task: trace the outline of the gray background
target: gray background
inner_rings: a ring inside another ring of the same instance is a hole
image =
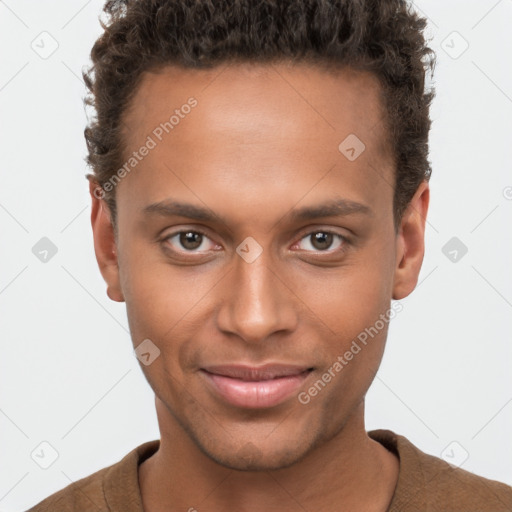
[[[2,240],[0,255],[0,321],[1,343],[0,372],[0,511],[21,511],[69,483],[117,461],[138,444],[159,436],[151,391],[132,352],[124,306],[109,300],[94,257],[90,224],[90,204],[86,178],[82,68],[88,61],[89,50],[101,31],[98,22],[102,1],[0,1],[0,36],[2,63],[0,70],[0,173],[0,217]],[[511,0],[433,0],[415,2],[418,9],[429,18],[428,34],[439,57],[434,79],[437,95],[432,111],[431,156],[433,168],[426,254],[418,288],[402,302],[404,309],[392,322],[384,361],[367,399],[367,428],[389,428],[408,437],[423,450],[482,475],[512,484],[512,441],[511,313],[512,209],[511,136],[512,131]],[[43,263],[34,253],[46,236],[58,251]],[[462,256],[461,243],[469,250]]]

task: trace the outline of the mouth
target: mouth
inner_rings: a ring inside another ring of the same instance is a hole
[[[211,390],[218,396],[232,405],[244,408],[267,408],[275,406],[281,403],[297,392],[314,368],[305,366],[274,364],[268,364],[258,367],[253,367],[241,365],[231,365],[211,366],[200,369],[200,373],[204,376]]]

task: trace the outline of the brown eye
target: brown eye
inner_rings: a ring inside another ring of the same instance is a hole
[[[324,250],[329,249],[332,244],[333,239],[333,235],[331,233],[319,232],[311,235],[312,246],[320,250]]]
[[[183,232],[179,234],[179,241],[182,247],[186,249],[191,250],[197,249],[201,245],[202,241],[203,235],[200,233],[190,231],[188,232]]]
[[[347,241],[343,235],[327,231],[316,231],[308,234],[299,241],[298,246],[301,249],[312,252],[335,252],[336,250],[343,249]]]
[[[187,253],[193,254],[198,253],[202,253],[216,248],[216,244],[206,235],[200,231],[190,230],[181,230],[167,236],[162,240],[166,246],[176,253],[186,254]]]

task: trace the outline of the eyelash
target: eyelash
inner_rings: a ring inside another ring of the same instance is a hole
[[[315,229],[317,230],[310,231],[303,235],[298,241],[293,244],[294,246],[303,240],[317,233],[328,234],[338,238],[341,246],[336,249],[319,250],[313,251],[305,250],[305,252],[316,254],[330,254],[342,252],[346,249],[346,246],[350,241],[345,236],[328,229]],[[184,233],[190,233],[199,234],[208,239],[210,239],[208,235],[203,231],[199,229],[186,229],[178,231],[172,233],[163,238],[162,242],[166,242]],[[171,248],[170,250],[174,253],[181,254],[203,254],[192,249],[192,251],[184,249],[181,252]],[[203,240],[201,242],[202,245]]]

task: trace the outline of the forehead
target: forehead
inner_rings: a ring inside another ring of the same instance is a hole
[[[170,179],[169,170],[196,191],[207,192],[217,185],[217,198],[228,197],[229,191],[236,189],[240,201],[254,199],[251,193],[258,189],[262,198],[269,189],[288,189],[297,201],[301,191],[320,181],[333,166],[339,169],[336,176],[330,174],[323,185],[341,186],[355,197],[360,193],[368,193],[365,199],[377,201],[379,187],[392,187],[393,165],[386,139],[385,120],[380,84],[374,75],[347,68],[334,72],[307,65],[277,64],[233,64],[207,69],[186,69],[170,66],[143,75],[124,117],[124,138],[128,148],[127,157],[151,137],[156,145],[138,166],[145,172],[132,172],[126,181],[153,200],[166,197],[165,184]],[[387,202],[392,195],[388,189],[384,195]]]
[[[386,117],[381,95],[381,87],[375,75],[346,67],[335,71],[305,64],[265,64],[239,63],[207,69],[186,69],[174,66],[166,66],[155,72],[143,73],[134,96],[125,113],[124,120],[127,127],[124,132],[125,140],[130,144],[136,144],[147,135],[147,130],[165,121],[191,97],[197,99],[200,107],[186,124],[193,125],[193,130],[182,129],[173,131],[172,138],[175,144],[182,142],[193,132],[196,137],[208,131],[209,135],[222,133],[245,142],[249,136],[253,140],[264,140],[272,130],[281,129],[272,135],[290,138],[295,135],[314,139],[329,138],[338,139],[356,131],[367,146],[382,153],[387,151],[385,124]],[[201,123],[193,123],[199,117]]]

